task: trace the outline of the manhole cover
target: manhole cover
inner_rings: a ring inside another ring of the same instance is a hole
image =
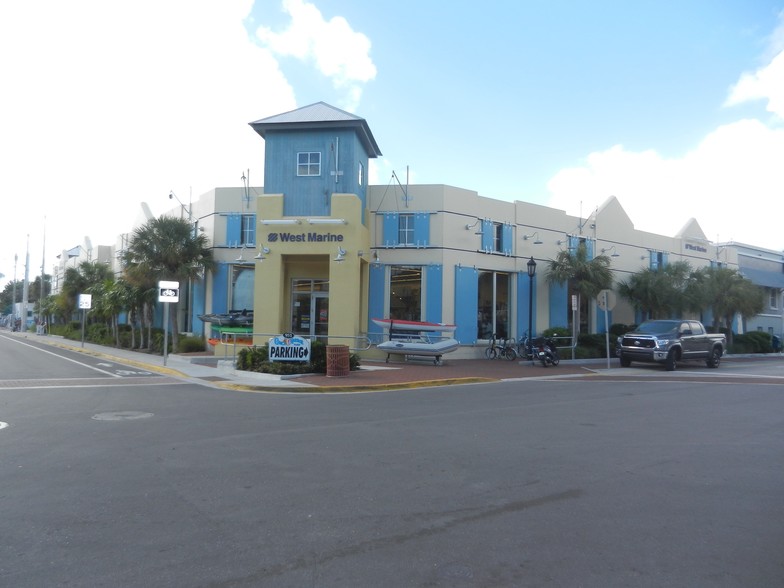
[[[149,418],[153,416],[153,413],[137,411],[115,411],[111,412],[98,413],[91,418],[97,420],[107,421],[130,420]]]

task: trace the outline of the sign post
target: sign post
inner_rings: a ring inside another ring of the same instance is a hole
[[[79,294],[78,299],[78,304],[79,308],[82,312],[81,329],[81,346],[83,349],[85,338],[85,320],[86,310],[89,310],[91,307],[91,294]]]
[[[159,281],[158,285],[159,289],[159,294],[158,301],[164,304],[164,331],[163,354],[163,365],[167,366],[168,348],[168,336],[169,314],[169,304],[178,302],[179,298],[179,282],[175,281]]]
[[[617,301],[615,293],[608,289],[602,289],[597,297],[597,303],[599,308],[604,311],[605,321],[606,348],[607,362],[607,369],[610,369],[609,322],[608,314],[615,306]]]
[[[579,330],[578,298],[577,294],[572,294],[571,297],[572,322],[573,326],[572,335],[572,360],[576,359],[575,358],[575,352],[578,340]]]

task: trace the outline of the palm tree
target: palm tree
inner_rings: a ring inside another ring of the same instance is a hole
[[[108,279],[113,279],[113,271],[107,264],[95,261],[82,261],[77,268],[70,267],[65,270],[63,285],[59,295],[61,298],[57,306],[63,310],[66,319],[70,320],[77,307],[78,298],[79,294],[88,293],[92,287],[99,285]]]
[[[611,259],[603,254],[590,259],[585,241],[580,241],[575,250],[564,250],[559,252],[554,260],[549,261],[546,278],[549,283],[555,283],[561,285],[567,284],[569,290],[578,296],[578,309],[582,309],[582,300],[588,300],[596,297],[603,290],[611,287],[613,280],[613,273],[610,267]],[[578,325],[580,324],[580,316],[578,316]],[[580,333],[579,325],[576,332]]]
[[[206,236],[193,230],[193,225],[186,220],[167,216],[163,216],[151,220],[134,231],[129,244],[122,257],[124,263],[126,279],[133,285],[145,289],[154,288],[160,280],[185,282],[198,276],[205,270],[212,269],[214,262],[208,240]],[[174,353],[178,350],[179,335],[177,305],[171,313],[172,327],[172,342]]]
[[[695,306],[689,295],[690,290],[689,285],[692,273],[691,267],[687,262],[679,261],[657,269],[647,268],[633,275],[627,280],[618,285],[618,293],[633,305],[635,309],[641,312],[644,319],[678,316],[686,309]]]
[[[738,314],[748,317],[757,315],[763,311],[765,305],[764,298],[764,292],[761,288],[742,276],[736,269],[707,267],[694,272],[694,278],[691,291],[696,293],[692,295],[702,308],[710,307],[713,311],[713,326],[717,331],[722,320],[727,330],[728,338],[728,344],[732,344],[732,325],[734,317]]]

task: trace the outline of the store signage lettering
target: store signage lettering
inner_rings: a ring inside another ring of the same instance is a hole
[[[294,243],[301,242],[317,243],[330,242],[344,242],[344,234],[325,233],[327,234],[313,232],[303,233],[280,232],[278,233],[268,233],[268,241],[273,242],[279,241],[282,242],[290,242]]]
[[[310,340],[299,336],[286,336],[290,334],[276,336],[269,339],[269,352],[268,354],[270,361],[301,361],[306,362],[310,361]]]
[[[703,247],[704,246],[695,245],[688,243],[685,244],[685,249],[705,253],[707,253],[707,248]]]

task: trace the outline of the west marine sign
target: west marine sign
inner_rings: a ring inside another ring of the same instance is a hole
[[[344,234],[305,232],[300,233],[284,232],[268,233],[268,241],[273,242],[290,242],[294,243],[301,242],[317,243],[332,242],[344,242]]]
[[[293,361],[310,362],[310,340],[297,336],[280,335],[269,339],[269,361]]]

